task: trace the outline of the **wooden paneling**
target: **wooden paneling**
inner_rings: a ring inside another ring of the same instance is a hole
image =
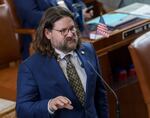
[[[0,70],[0,97],[6,99],[12,100],[15,101],[16,99],[16,87],[17,79],[18,65],[16,65],[14,66]]]
[[[138,81],[134,81],[136,82],[126,84],[125,86],[120,88],[121,89],[116,90],[116,92],[118,96],[120,103],[120,114],[121,118],[148,118],[148,115],[146,106],[143,99],[141,91],[139,85]],[[110,118],[116,118],[115,103],[116,102],[113,95],[109,91],[108,99],[109,97],[110,113]]]

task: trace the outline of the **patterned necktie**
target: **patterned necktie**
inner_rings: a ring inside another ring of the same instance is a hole
[[[67,63],[66,70],[69,81],[69,82],[75,93],[82,105],[84,105],[85,92],[84,91],[83,86],[79,77],[76,70],[74,65],[72,63],[70,59],[70,56],[72,55],[69,55],[65,56],[65,59]]]

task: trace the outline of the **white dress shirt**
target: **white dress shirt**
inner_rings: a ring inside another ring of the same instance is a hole
[[[71,54],[72,56],[71,57],[71,61],[75,67],[78,74],[81,80],[81,82],[83,86],[85,93],[86,91],[86,86],[87,76],[85,72],[85,70],[82,66],[81,67],[82,63],[79,58],[76,52],[72,51],[66,54],[65,54],[62,52],[56,49],[55,50],[58,55],[59,53],[58,60],[58,61],[68,81],[68,79],[66,69],[66,64],[67,64],[64,58],[66,55]]]
[[[65,59],[63,58],[67,55],[69,54],[73,55],[70,57],[71,61],[75,67],[78,74],[81,80],[81,82],[83,86],[85,93],[86,91],[86,86],[87,76],[85,70],[82,66],[82,63],[79,58],[76,52],[72,51],[66,54],[61,51],[60,51],[56,49],[55,50],[58,55],[57,61],[59,62],[60,66],[62,69],[65,75],[67,80],[68,80],[66,69],[67,64]],[[55,113],[49,109],[49,103],[51,102],[51,98],[48,103],[48,110],[50,114],[51,114]]]

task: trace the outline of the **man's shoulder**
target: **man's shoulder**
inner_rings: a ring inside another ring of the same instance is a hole
[[[87,42],[83,42],[82,44],[81,42],[81,48],[79,49],[83,50],[81,49],[90,50],[88,49],[92,50],[91,49],[93,50],[94,49],[92,44]]]
[[[35,66],[36,66],[43,62],[47,57],[48,56],[43,55],[40,53],[37,52],[35,53],[23,61],[22,63],[25,64],[32,66],[32,65]]]
[[[87,42],[83,42],[85,43],[81,43],[81,45],[79,51],[80,52],[82,53],[83,52],[90,56],[92,56],[96,54],[95,51],[95,50],[92,44]]]

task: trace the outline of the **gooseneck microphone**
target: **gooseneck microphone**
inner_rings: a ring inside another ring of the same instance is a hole
[[[88,63],[92,68],[97,75],[102,81],[104,84],[108,89],[108,90],[112,92],[115,98],[116,102],[116,118],[120,118],[120,105],[118,97],[114,90],[111,88],[103,78],[97,71],[89,60],[87,60]]]

